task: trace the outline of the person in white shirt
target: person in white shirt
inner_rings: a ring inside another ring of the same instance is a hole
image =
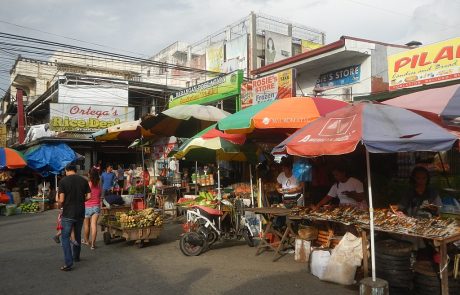
[[[291,203],[296,203],[300,206],[303,206],[303,195],[302,197],[304,182],[299,182],[293,174],[292,169],[292,162],[289,160],[284,160],[281,164],[282,168],[282,172],[278,175],[277,180],[277,191],[281,194],[283,194],[283,202],[286,206]]]
[[[332,173],[336,181],[332,186],[328,193],[315,207],[318,208],[328,203],[333,200],[335,201],[338,200],[340,205],[346,205],[358,207],[367,207],[365,200],[365,195],[362,182],[355,178],[349,177],[346,170],[342,167],[335,167]]]

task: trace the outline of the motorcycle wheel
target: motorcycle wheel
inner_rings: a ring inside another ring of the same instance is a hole
[[[251,234],[250,234],[248,229],[246,227],[243,231],[243,237],[249,247],[254,247],[255,245],[254,239],[253,238]]]
[[[187,256],[197,256],[201,254],[206,247],[207,243],[203,236],[195,232],[186,232],[181,238],[179,242],[180,249],[183,254]],[[201,241],[201,245],[198,244],[200,243],[193,243],[191,242]]]

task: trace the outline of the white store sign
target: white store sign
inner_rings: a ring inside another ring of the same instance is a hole
[[[95,131],[125,122],[134,120],[135,107],[104,106],[98,105],[76,104],[50,103],[50,129],[54,131]]]

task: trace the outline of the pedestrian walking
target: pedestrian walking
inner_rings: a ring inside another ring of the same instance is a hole
[[[81,244],[85,244],[91,247],[91,250],[93,250],[97,247],[95,246],[97,234],[97,224],[100,212],[101,206],[101,187],[99,174],[96,169],[92,169],[89,174],[89,184],[91,191],[91,198],[85,202],[85,208],[84,231],[84,237]],[[91,234],[91,240],[90,237],[90,232]]]
[[[70,164],[65,169],[66,176],[59,182],[59,202],[63,208],[61,221],[62,229],[61,238],[65,264],[60,269],[63,271],[71,271],[74,261],[76,262],[80,261],[80,257],[81,245],[77,243],[71,247],[70,239],[72,228],[74,231],[76,241],[81,241],[81,233],[85,211],[85,201],[91,198],[91,191],[88,182],[82,177],[76,174],[76,165]]]

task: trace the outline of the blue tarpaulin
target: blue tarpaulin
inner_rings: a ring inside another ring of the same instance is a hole
[[[65,143],[61,143],[55,144],[48,143],[46,144],[41,144],[30,148],[26,150],[24,154],[27,160],[28,166],[32,169],[38,172],[43,176],[47,176],[50,174],[58,174],[70,163],[75,161],[82,156],[78,154],[73,150]]]

